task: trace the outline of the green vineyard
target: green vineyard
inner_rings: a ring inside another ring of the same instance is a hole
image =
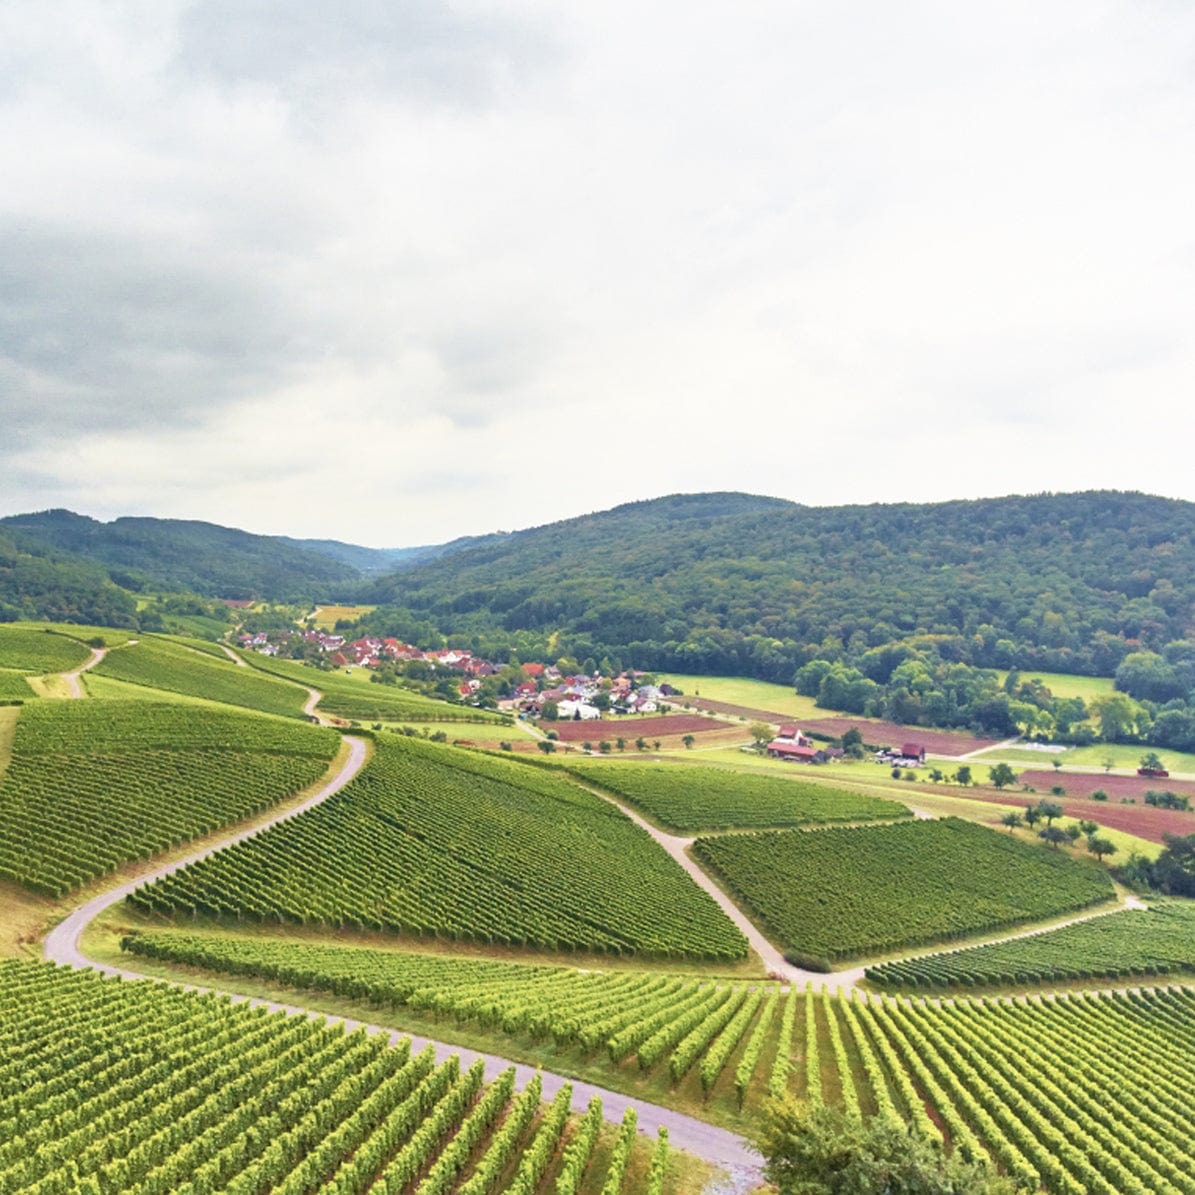
[[[238,665],[228,658],[218,659],[163,638],[146,638],[110,651],[93,673],[152,689],[158,689],[285,716],[300,717],[307,696],[298,686]]]
[[[1171,902],[1146,910],[1127,910],[1014,940],[880,965],[866,969],[867,978],[881,987],[953,987],[1006,986],[1195,972],[1195,905]]]
[[[363,999],[404,1012],[481,1025],[516,1042],[552,1040],[571,1049],[574,1063],[587,1057],[608,1068],[611,1078],[628,1070],[656,1075],[663,1090],[687,1085],[721,1106],[755,1108],[764,1094],[784,1094],[840,1106],[850,1115],[909,1123],[947,1146],[1015,1177],[1026,1186],[1079,1195],[1157,1195],[1195,1192],[1195,1146],[1187,1126],[1190,1090],[1195,1080],[1195,991],[1179,989],[1008,1000],[960,999],[941,1005],[895,997],[851,998],[781,989],[777,984],[719,983],[682,976],[490,964],[263,940],[232,941],[177,934],[142,934],[125,943],[136,953]]]
[[[138,891],[130,900],[144,910],[303,922],[569,951],[592,951],[728,960],[746,957],[746,941],[712,900],[651,838],[611,805],[556,774],[513,761],[405,738],[381,737],[372,763],[344,790],[308,813]]]
[[[322,695],[318,708],[323,712],[350,720],[398,722],[453,721],[506,725],[511,719],[492,712],[433,699],[400,687],[349,679],[341,671],[316,669],[297,662],[246,652],[244,657],[255,669],[319,690]]]
[[[802,780],[735,772],[715,768],[674,764],[605,763],[598,761],[569,765],[574,774],[628,801],[658,824],[680,832],[738,828],[755,829],[903,818],[911,815],[900,802],[864,796]]]
[[[87,661],[91,654],[90,649],[78,640],[62,634],[24,627],[6,627],[0,624],[0,669],[35,675],[63,672],[79,667]]]
[[[340,745],[335,732],[246,713],[180,705],[92,701],[34,702],[22,707],[13,740],[11,764],[0,780],[0,876],[57,898],[129,860],[143,858],[264,809],[319,779]]]
[[[111,1192],[253,1195],[265,1191],[294,1195],[315,1191],[439,1194],[459,1190],[481,1195],[498,1190],[537,1192],[549,1171],[556,1176],[556,1192],[617,1195],[633,1161],[638,1174],[647,1173],[650,1144],[604,1124],[599,1100],[579,1119],[569,1115],[572,1092],[567,1083],[545,1108],[538,1074],[519,1092],[512,1067],[487,1086],[480,1060],[465,1071],[456,1055],[438,1063],[431,1046],[414,1055],[407,1040],[391,1046],[384,1035],[373,1035],[157,985],[101,980],[92,974],[0,961],[0,1192],[32,1191],[40,1195]],[[595,1161],[600,1138],[606,1161]]]
[[[836,962],[906,946],[949,939],[1079,909],[1110,899],[1114,893],[1108,874],[1091,860],[1076,859],[1044,845],[1030,844],[954,818],[858,828],[731,835],[698,839],[693,848],[696,857],[724,882],[792,962],[826,971]]]
[[[25,674],[11,669],[0,669],[0,701],[22,701],[34,698],[35,694],[25,679]]]

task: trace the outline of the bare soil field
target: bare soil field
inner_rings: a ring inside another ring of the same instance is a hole
[[[775,723],[797,723],[804,732],[839,737],[854,726],[863,732],[866,742],[877,746],[886,745],[897,747],[912,742],[922,745],[932,754],[955,756],[967,754],[994,746],[997,740],[979,738],[964,732],[937,730],[845,716],[805,719],[770,711],[734,705],[730,703],[703,698],[688,698],[695,707],[735,716]]]
[[[1152,842],[1162,843],[1164,834],[1185,835],[1195,833],[1195,813],[1161,809],[1143,804],[1145,789],[1168,789],[1175,792],[1195,794],[1195,786],[1189,782],[1149,781],[1140,778],[1044,771],[1027,771],[1019,774],[1018,781],[1037,789],[1033,795],[1019,790],[966,789],[966,799],[1016,807],[1028,806],[1042,799],[1055,800],[1062,805],[1066,817],[1091,820],[1111,829],[1115,829]],[[1090,793],[1100,789],[1108,793],[1108,801],[1091,801]],[[1050,788],[1059,783],[1068,791],[1061,797],[1051,797]],[[1120,804],[1121,798],[1135,797],[1137,804]]]
[[[654,739],[691,733],[695,735],[705,732],[727,730],[725,723],[697,715],[674,714],[657,717],[631,718],[615,721],[606,720],[541,722],[540,730],[555,730],[561,742],[574,742],[610,740],[619,736],[632,741],[639,737]],[[742,738],[747,737],[746,730],[738,732]]]

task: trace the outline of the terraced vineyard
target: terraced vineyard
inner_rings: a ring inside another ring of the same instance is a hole
[[[146,638],[110,652],[94,671],[98,674],[138,685],[291,717],[301,717],[306,695],[298,686],[236,665],[230,660],[206,656],[163,638]]]
[[[556,774],[517,762],[409,739],[383,736],[371,764],[349,786],[309,813],[138,891],[130,900],[146,910],[252,917],[265,921],[290,920],[541,948],[728,960],[746,957],[746,941],[712,900],[651,838],[611,805]]]
[[[909,810],[899,802],[860,795],[803,780],[668,763],[648,764],[592,761],[569,765],[575,774],[630,802],[663,827],[681,832],[734,828],[760,828],[813,825],[909,817]]]
[[[319,707],[323,712],[347,719],[361,721],[435,722],[452,721],[509,725],[510,718],[492,712],[433,699],[401,687],[353,680],[338,671],[323,671],[292,661],[262,656],[249,652],[244,656],[254,668],[267,674],[282,677],[319,690],[322,696]]]
[[[1009,941],[880,965],[866,970],[867,979],[882,987],[956,987],[1029,985],[1093,979],[1195,973],[1195,903],[1173,901],[1145,910],[1131,910],[1093,918],[1073,925]]]
[[[664,1086],[695,1085],[710,1098],[736,1104],[743,1094],[749,1114],[765,1091],[840,1105],[851,1115],[911,1124],[930,1137],[947,1136],[950,1147],[1013,1174],[1030,1189],[1112,1195],[1195,1192],[1195,1147],[1187,1127],[1187,1107],[1195,1070],[1195,991],[1179,989],[1011,1001],[964,998],[938,1005],[892,997],[866,999],[780,990],[777,985],[718,984],[689,977],[611,972],[599,976],[560,968],[516,967],[256,940],[220,941],[185,935],[147,934],[128,942],[136,952],[373,1000],[413,1012],[435,1012],[512,1037],[571,1043],[579,1056],[657,1075]]]
[[[335,732],[246,713],[182,705],[94,701],[37,702],[22,706],[14,734],[11,763],[0,781],[0,876],[57,898],[132,859],[143,858],[265,808],[320,778],[339,746]]]
[[[533,1193],[550,1167],[559,1173],[557,1192],[619,1192],[629,1165],[641,1177],[648,1167],[649,1142],[614,1143],[603,1168],[591,1164],[600,1136],[612,1137],[596,1100],[579,1122],[569,1117],[571,1090],[567,1087],[544,1109],[539,1076],[517,1093],[513,1067],[487,1086],[480,1061],[464,1072],[456,1055],[438,1064],[430,1047],[414,1056],[407,1041],[391,1047],[383,1036],[351,1033],[306,1018],[277,1014],[157,985],[121,983],[37,964],[5,961],[0,973],[0,1189],[46,1192],[230,1193],[332,1191],[437,1194],[457,1189],[483,1195],[495,1188]]]
[[[1094,863],[953,818],[859,828],[777,832],[699,838],[693,853],[733,891],[747,910],[794,963],[826,971],[836,962],[900,947],[945,940],[1086,907],[1112,898],[1113,889],[1106,871]]]
[[[63,672],[76,668],[87,661],[91,653],[83,643],[66,635],[27,627],[0,626],[0,669],[35,675]]]

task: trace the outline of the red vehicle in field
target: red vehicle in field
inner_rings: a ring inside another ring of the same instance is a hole
[[[1169,777],[1169,773],[1167,769],[1152,767],[1140,767],[1137,771],[1137,775],[1141,777],[1154,778],[1165,778]]]

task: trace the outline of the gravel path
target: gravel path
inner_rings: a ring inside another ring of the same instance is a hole
[[[259,834],[268,827],[309,810],[345,787],[360,771],[366,760],[365,740],[346,736],[351,752],[339,771],[299,804],[262,823],[242,831],[97,896],[72,912],[48,933],[44,945],[45,959],[56,964],[95,970],[105,975],[140,980],[148,977],[130,968],[94,963],[83,954],[79,941],[90,922],[142,885],[175,872],[228,846]],[[573,1107],[584,1107],[594,1095],[601,1097],[604,1117],[611,1123],[619,1123],[627,1106],[635,1106],[644,1131],[654,1132],[657,1126],[667,1127],[671,1145],[720,1167],[728,1167],[736,1180],[736,1190],[747,1190],[763,1181],[758,1155],[744,1138],[675,1111],[573,1079]],[[458,1053],[465,1068],[478,1058],[484,1059],[487,1078],[493,1078],[514,1064],[520,1085],[534,1076],[534,1068],[494,1056],[423,1038],[386,1027],[342,1017],[327,1017],[330,1022],[344,1024],[350,1031],[359,1027],[386,1034],[392,1042],[409,1037],[416,1052],[431,1043],[439,1059]],[[310,1011],[300,1006],[274,1002],[223,992],[239,1003],[310,1016]],[[550,1100],[568,1079],[546,1072],[542,1075],[544,1098]],[[222,988],[181,983],[187,990],[224,992]],[[311,712],[321,694],[311,689]]]
[[[66,684],[72,699],[82,699],[84,695],[80,681],[81,674],[95,667],[103,660],[107,653],[107,648],[92,648],[90,658],[85,663],[75,670],[61,674],[62,678]]]
[[[241,667],[248,667],[246,661],[225,644],[219,645],[227,656],[237,665]]]

